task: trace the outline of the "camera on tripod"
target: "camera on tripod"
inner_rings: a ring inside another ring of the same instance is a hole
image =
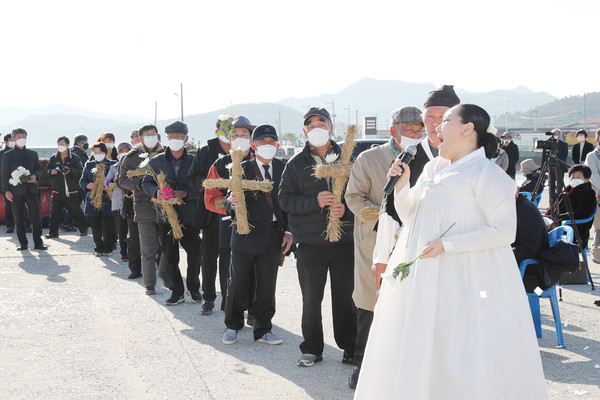
[[[535,140],[534,145],[534,149],[538,149],[549,150],[553,152],[557,152],[558,148],[557,146],[558,144],[558,140],[554,138],[552,132],[546,132],[545,135],[547,136],[551,136],[549,139],[545,140]]]

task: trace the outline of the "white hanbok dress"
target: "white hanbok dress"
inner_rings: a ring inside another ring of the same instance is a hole
[[[481,148],[452,164],[439,156],[428,163],[415,186],[396,192],[395,206],[402,221],[406,222],[390,260],[377,305],[354,399],[367,399],[520,400],[548,399],[538,345],[526,295],[510,245],[514,241],[516,228],[515,182],[486,156]],[[409,276],[402,281],[391,276],[393,267],[416,258],[427,243],[439,237],[452,223],[457,223],[443,238],[445,250],[438,257],[419,260],[411,268]]]

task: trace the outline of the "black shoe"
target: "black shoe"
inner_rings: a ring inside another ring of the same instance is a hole
[[[191,297],[193,302],[196,303],[201,303],[202,301],[202,297],[200,293],[198,292],[194,293],[191,293]]]
[[[81,231],[80,234],[81,237],[86,236],[88,236],[88,230],[86,229],[85,231]]]
[[[46,250],[49,248],[42,243],[40,244],[38,244],[34,246],[34,249],[39,250]]]
[[[20,251],[24,251],[28,249],[28,248],[27,244],[22,244],[16,248],[18,249],[16,250]]]
[[[6,231],[7,234],[11,234],[14,233],[14,228],[7,228]]]
[[[139,271],[132,271],[130,275],[129,274],[128,279],[136,279],[142,276],[141,272]]]
[[[344,351],[342,361],[343,364],[350,364],[350,365],[354,364],[354,356],[353,354],[349,354],[345,349]]]
[[[183,295],[179,296],[175,295],[173,295],[164,303],[168,306],[172,306],[185,302],[184,296]]]
[[[51,239],[52,238],[57,238],[60,236],[57,234],[51,233],[47,233],[49,234],[45,235],[45,238]]]
[[[145,294],[148,295],[155,295],[156,293],[155,286],[147,286],[146,289]]]
[[[600,306],[600,300],[596,300],[595,302],[594,300],[594,303],[596,306]]]
[[[121,256],[121,261],[124,262],[128,262],[128,257],[126,256]]]
[[[357,384],[359,376],[360,369],[357,367],[356,367],[349,376],[348,383],[350,389],[356,389]]]
[[[77,231],[77,228],[75,226],[71,225],[67,225],[63,227],[63,231],[68,232],[73,232]]]
[[[214,301],[204,301],[201,306],[200,314],[203,315],[211,315],[214,307]]]
[[[248,315],[247,320],[247,325],[253,327],[255,325],[255,321],[253,315]]]

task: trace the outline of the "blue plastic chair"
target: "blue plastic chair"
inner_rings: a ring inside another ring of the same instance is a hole
[[[531,201],[537,206],[539,206],[539,202],[541,201],[541,198],[544,188],[543,186],[542,189],[538,195],[532,200],[532,193],[530,192],[518,192],[523,195],[527,198],[527,199]]]
[[[596,204],[593,212],[590,217],[582,219],[574,220],[575,224],[581,224],[589,222],[593,220],[597,211],[598,207],[598,204]],[[585,243],[585,247],[583,250],[583,256],[585,260],[586,265],[590,265],[588,263],[587,254],[589,250],[587,245],[589,244]],[[568,226],[572,225],[571,220],[567,220],[562,222],[561,226]],[[588,282],[591,282],[589,274],[587,274],[587,278]]]
[[[555,285],[544,291],[539,295],[535,293],[527,293],[531,312],[537,337],[542,339],[541,316],[540,305],[539,298],[546,298],[550,299],[551,306],[557,335],[558,348],[565,348],[559,309],[558,300]],[[551,246],[561,240],[572,243],[574,234],[573,229],[569,226],[560,226],[549,232],[549,241]],[[539,263],[534,259],[527,259],[522,261],[519,266],[522,279],[528,265]]]

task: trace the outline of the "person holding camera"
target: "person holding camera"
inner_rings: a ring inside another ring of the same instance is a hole
[[[88,225],[82,210],[79,205],[79,197],[78,193],[79,185],[79,181],[83,168],[82,162],[78,156],[72,153],[69,147],[70,141],[65,135],[57,139],[58,150],[57,153],[50,157],[47,167],[47,171],[51,175],[52,185],[52,203],[49,227],[49,233],[44,237],[49,238],[58,238],[59,226],[62,219],[62,210],[64,206],[72,217],[75,224],[80,232],[80,236],[86,236],[88,232]]]

